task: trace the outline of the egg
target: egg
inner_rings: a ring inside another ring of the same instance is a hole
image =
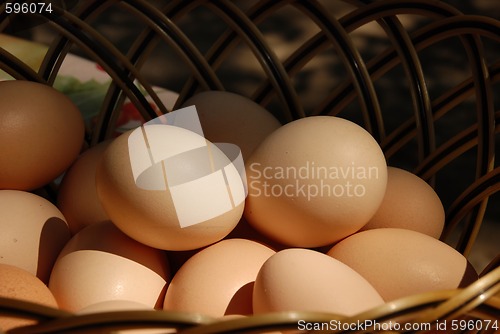
[[[243,239],[227,239],[212,245],[200,251],[187,260],[176,273],[168,287],[163,306],[164,310],[201,313],[208,316],[219,317],[226,315],[236,314],[247,315],[252,313],[252,291],[254,281],[261,266],[269,257],[275,253],[272,249],[257,242]]]
[[[109,145],[111,141],[105,141],[90,148],[80,155],[64,175],[58,191],[57,202],[57,206],[66,218],[72,234],[74,234],[84,227],[93,223],[109,220],[98,198],[97,194],[95,178],[97,166],[105,150]]]
[[[275,130],[281,127],[281,123],[269,112],[261,106],[245,96],[225,91],[205,91],[196,94],[185,101],[183,106],[196,106],[203,131],[204,137],[213,142],[233,143],[240,147],[244,159],[248,158],[262,141]]]
[[[76,312],[90,305],[111,300],[125,300],[143,304],[152,308],[161,306],[166,288],[170,278],[168,260],[164,252],[142,244],[128,237],[109,221],[92,224],[79,231],[65,246],[57,259],[50,276],[49,287],[61,308],[72,312]]]
[[[386,301],[390,301],[400,298],[416,294],[440,290],[455,289],[469,284],[479,277],[465,257],[449,245],[423,233],[405,229],[391,228],[380,228],[356,233],[333,246],[327,254],[332,257],[344,263],[355,270],[369,281]]]
[[[445,212],[441,200],[432,187],[425,181],[414,174],[403,169],[392,167],[388,167],[387,182],[387,188],[382,202],[376,213],[370,220],[361,230],[365,230],[388,227],[408,229],[423,233],[438,239],[440,236],[444,227],[445,217]]]
[[[54,205],[47,200],[37,195],[28,192],[16,190],[0,190],[0,263],[9,264],[19,267],[35,275],[45,283],[47,283],[54,263],[60,251],[70,239],[70,232],[64,216]]]
[[[322,253],[313,250],[298,248],[290,248],[278,252],[267,260],[262,266],[256,278],[253,293],[253,310],[255,314],[271,312],[299,311],[310,312],[324,312],[347,316],[351,316],[383,304],[383,300],[377,291],[362,276],[346,265]]]
[[[54,308],[58,308],[58,305],[53,295],[46,285],[38,278],[26,270],[11,265],[0,263],[0,297],[8,298],[26,301]],[[1,315],[0,316],[0,331],[7,331],[16,327],[32,325],[36,323],[36,320],[26,319]]]
[[[38,83],[20,80],[0,81],[0,153],[0,189],[31,190],[38,188],[52,181],[66,170],[77,157],[83,144],[84,136],[84,122],[79,110],[70,99],[50,86]]]
[[[198,134],[183,128],[171,125],[154,124],[128,132],[114,140],[105,152],[97,169],[96,178],[97,193],[105,211],[112,221],[127,235],[149,246],[166,250],[188,250],[203,247],[218,241],[231,232],[242,216],[245,196],[243,183],[238,171],[221,150]]]
[[[288,123],[275,131],[261,143],[246,164],[248,191],[244,214],[245,219],[260,232],[279,242],[290,246],[311,248],[328,245],[356,232],[366,224],[376,212],[384,196],[387,180],[387,165],[382,151],[377,143],[369,133],[357,124],[341,118],[329,116],[311,116]]]

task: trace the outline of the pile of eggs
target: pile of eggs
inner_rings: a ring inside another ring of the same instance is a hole
[[[28,300],[79,314],[126,309],[151,309],[201,313],[216,318],[282,311],[318,311],[350,316],[399,298],[424,292],[456,288],[477,280],[477,274],[460,253],[438,239],[444,226],[444,210],[439,198],[427,183],[410,172],[387,165],[382,150],[368,132],[348,120],[327,116],[311,116],[282,125],[267,111],[247,98],[227,92],[202,92],[185,102],[185,107],[195,105],[204,136],[186,129],[165,124],[150,128],[141,127],[89,148],[84,148],[84,123],[78,110],[67,97],[45,85],[24,81],[0,81],[0,230],[0,296]],[[213,173],[200,174],[197,169],[200,162],[190,155],[180,160],[181,151],[173,155],[174,167],[167,160],[154,160],[156,144],[174,151],[185,143],[235,143],[240,149],[245,166],[242,180],[228,166],[213,167],[218,148],[208,145],[207,161]],[[148,189],[136,185],[141,175],[136,177],[131,159],[130,143],[134,135],[144,141],[144,169],[152,168],[157,175],[165,176],[173,168],[183,181],[166,178],[163,185],[150,184]],[[179,185],[188,185],[196,196],[183,198],[183,214],[207,219],[183,226],[176,204]],[[50,203],[36,191],[60,177],[57,203]],[[0,316],[0,330],[29,325],[30,321]],[[219,177],[224,181],[222,188],[194,181],[208,176]],[[214,209],[225,195],[228,203],[222,213]],[[237,190],[245,188],[244,201],[238,201]]]

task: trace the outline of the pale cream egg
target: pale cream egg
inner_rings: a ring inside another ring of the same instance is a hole
[[[41,279],[44,283],[48,283],[50,272],[59,253],[71,237],[65,218],[55,205],[44,198],[28,192],[15,190],[0,190],[0,239],[0,263],[10,264],[26,270]]]

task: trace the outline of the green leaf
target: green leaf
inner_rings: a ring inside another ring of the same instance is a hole
[[[102,83],[95,80],[91,80],[83,82],[76,78],[71,76],[58,76],[54,83],[54,88],[61,92],[70,98],[80,110],[85,121],[88,122],[99,113],[106,94],[111,81]]]

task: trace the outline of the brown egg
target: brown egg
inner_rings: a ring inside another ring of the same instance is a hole
[[[58,305],[54,297],[49,289],[42,281],[32,274],[20,268],[5,264],[0,264],[0,296],[2,297],[16,299],[31,302],[50,307],[57,308]],[[7,331],[13,328],[36,324],[35,320],[12,317],[0,315],[0,330]]]
[[[187,100],[182,106],[187,106],[194,105],[197,110],[205,138],[215,143],[233,143],[240,147],[244,159],[248,159],[258,145],[271,133],[282,125],[270,112],[250,99],[235,93],[223,91],[205,91],[197,94]]]
[[[170,278],[168,262],[166,255],[163,251],[146,246],[130,238],[123,233],[110,222],[101,222],[87,226],[76,234],[66,245],[57,259],[50,277],[49,287],[62,309],[74,312],[93,304],[114,300],[126,300],[143,304],[152,308],[161,306],[166,288]]]
[[[333,243],[357,231],[368,222],[375,213],[383,198],[386,186],[387,170],[384,155],[374,138],[364,129],[352,122],[340,118],[328,116],[314,116],[294,121],[283,126],[266,138],[246,163],[248,194],[245,206],[244,217],[251,225],[264,234],[284,244],[297,247],[319,247]]]
[[[200,251],[187,260],[174,276],[167,290],[164,302],[164,309],[173,311],[194,312],[216,317],[233,314],[247,315],[252,313],[252,295],[253,283],[262,264],[275,252],[271,249],[259,243],[243,239],[229,239],[223,240]]]
[[[105,150],[109,145],[111,141],[105,141],[94,146],[82,153],[65,174],[59,188],[57,200],[57,205],[66,218],[72,234],[74,234],[86,226],[98,222],[109,220],[98,198],[95,181],[97,166]]]
[[[439,197],[430,185],[414,174],[399,168],[392,167],[388,167],[387,186],[383,201],[375,214],[370,220],[361,230],[365,230],[388,227],[408,229],[423,233],[438,239],[442,232],[445,220],[445,214],[444,209]]]
[[[360,275],[346,265],[322,253],[308,249],[290,248],[276,253],[263,264],[256,279],[253,294],[253,313],[282,312],[286,311],[325,312],[349,316],[365,311],[382,304],[383,300],[376,290]]]
[[[15,190],[0,190],[0,263],[10,264],[23,269],[35,275],[44,282],[47,283],[54,263],[59,253],[70,238],[70,232],[64,216],[52,203],[41,197],[27,192]]]
[[[38,83],[20,80],[0,81],[0,153],[0,189],[32,190],[48,183],[64,172],[77,157],[82,147],[84,136],[84,124],[83,119],[78,109],[69,98],[49,86]]]
[[[439,290],[455,289],[467,285],[477,279],[478,275],[463,255],[458,252],[450,246],[436,239],[425,234],[410,230],[391,228],[380,228],[356,233],[334,245],[327,254],[354,269],[369,281],[386,301],[390,301],[411,295]]]
[[[106,151],[97,169],[96,180],[98,196],[106,212],[111,219],[124,233],[137,240],[152,247],[168,250],[189,250],[206,246],[222,239],[234,228],[242,216],[244,204],[244,190],[241,178],[233,165],[228,165],[224,168],[225,176],[234,176],[226,179],[220,169],[207,175],[200,172],[199,168],[208,167],[219,158],[223,159],[223,153],[204,138],[195,133],[179,127],[167,125],[152,125],[143,127],[138,133],[131,131],[124,134],[114,140]],[[170,159],[151,162],[153,151],[159,155],[174,151],[178,153]],[[132,166],[132,160],[137,168],[145,166],[146,171],[141,174],[135,180]],[[191,143],[207,145],[196,150],[189,150]],[[144,147],[137,152],[138,147],[130,145],[131,141],[135,144],[141,140]],[[181,174],[180,178],[169,178],[167,171]],[[203,161],[192,153],[202,153]],[[238,201],[235,193],[241,194]],[[236,186],[227,183],[225,181],[233,182]],[[148,144],[141,136],[146,136]],[[147,186],[139,185],[143,181]]]

